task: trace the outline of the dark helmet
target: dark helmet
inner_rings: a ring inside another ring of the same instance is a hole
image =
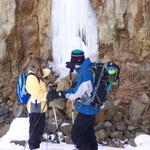
[[[81,65],[84,61],[85,60],[84,51],[83,51],[79,49],[76,49],[72,51],[71,54],[71,62],[78,65]]]

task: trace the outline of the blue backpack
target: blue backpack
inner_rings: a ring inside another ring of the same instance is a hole
[[[31,95],[27,92],[25,88],[27,75],[25,73],[21,73],[18,78],[17,81],[16,90],[16,94],[19,102],[24,105],[27,104],[28,101]]]

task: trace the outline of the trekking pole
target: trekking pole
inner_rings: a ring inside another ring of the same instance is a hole
[[[74,104],[72,100],[71,103],[71,112],[72,124],[74,124],[74,119],[75,121],[74,114]],[[72,70],[70,70],[70,88],[72,85]]]
[[[55,107],[53,103],[53,107],[52,105],[53,109],[54,117],[57,131],[58,139],[58,143],[60,143],[60,137],[59,130],[57,117]]]
[[[22,115],[23,110],[23,106],[18,106],[17,104],[16,111],[16,115],[15,113],[14,118],[20,117],[21,113]]]
[[[74,116],[74,105],[73,101],[71,101],[72,113],[71,111],[72,119],[72,124],[74,124],[75,117]]]
[[[47,122],[46,135],[47,133],[46,146],[46,150],[48,149],[48,141],[50,136],[48,128],[48,122]],[[49,108],[47,108],[48,112],[47,110],[47,119],[49,122]],[[48,105],[49,107],[49,102]]]

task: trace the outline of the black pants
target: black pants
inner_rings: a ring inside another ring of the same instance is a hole
[[[35,149],[40,147],[41,139],[42,135],[44,131],[45,123],[45,113],[30,113],[29,116],[29,124],[30,122],[29,131],[29,138],[28,142],[30,149]]]
[[[73,125],[71,134],[73,143],[75,144],[78,149],[79,150],[98,150],[98,149],[95,133],[94,128],[95,116],[93,115],[86,115],[79,113],[78,114],[75,120],[74,125]]]

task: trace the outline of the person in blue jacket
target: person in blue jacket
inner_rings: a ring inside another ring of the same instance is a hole
[[[75,100],[75,109],[78,113],[74,122],[71,133],[71,137],[73,142],[76,146],[78,150],[98,150],[98,148],[94,129],[95,121],[95,116],[100,110],[100,108],[97,108],[91,105],[90,100],[91,95],[93,91],[93,74],[91,70],[90,72],[90,67],[92,63],[89,58],[85,58],[84,53],[82,50],[76,49],[71,52],[71,61],[67,63],[67,68],[70,68],[71,72],[76,69],[77,74],[78,74],[76,78],[73,82],[73,83],[72,87],[65,91],[62,92],[64,93],[55,94],[55,98],[57,97],[56,95],[65,95],[66,98],[70,100]],[[53,99],[51,93],[47,94],[49,95],[47,99]]]
[[[92,63],[89,58],[85,59],[83,50],[73,50],[71,54],[71,60],[72,66],[76,66],[75,67],[75,69],[78,74],[74,82],[72,87],[64,92],[66,98],[72,100],[76,100],[75,107],[75,109],[78,113],[72,128],[71,135],[72,140],[73,142],[79,150],[98,150],[97,143],[94,128],[95,120],[95,116],[100,110],[90,104],[90,98],[93,91],[93,74],[90,68],[92,64]]]

